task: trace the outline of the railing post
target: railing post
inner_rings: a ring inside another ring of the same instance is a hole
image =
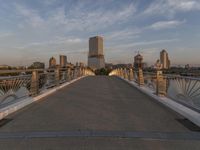
[[[129,80],[132,81],[134,79],[133,70],[131,67],[129,70]]]
[[[73,69],[70,69],[70,80],[73,80]]]
[[[75,80],[78,76],[78,68],[75,67],[74,72],[74,78]]]
[[[79,67],[79,77],[83,76],[82,75],[82,69],[83,68]]]
[[[121,69],[119,67],[118,72],[118,76],[121,77]]]
[[[69,81],[68,80],[68,68],[65,68],[65,82]]]
[[[82,76],[85,76],[85,68],[82,68]]]
[[[80,71],[78,66],[76,69],[76,78],[78,78],[80,74]]]
[[[84,76],[84,68],[81,68],[81,76]]]
[[[116,76],[119,76],[119,69],[116,69]]]
[[[72,78],[76,79],[78,74],[78,73],[77,69],[78,70],[75,66],[74,71],[74,77]]]
[[[139,86],[143,86],[144,84],[144,80],[143,71],[140,67],[138,73],[138,84]]]
[[[67,81],[70,81],[70,68],[67,68]]]
[[[66,68],[64,68],[62,72],[62,74],[64,82],[68,81],[67,80],[67,75]]]
[[[85,76],[87,74],[85,73],[86,69],[84,67],[82,71],[83,72],[83,76]]]
[[[73,80],[75,77],[75,68],[71,70],[71,79]]]
[[[35,95],[39,94],[39,75],[37,70],[34,70],[32,73],[31,81],[31,85],[30,90],[31,96],[35,96]]]
[[[122,78],[125,78],[125,72],[123,67],[122,72]]]
[[[124,73],[124,79],[128,79],[128,73],[126,68],[125,67],[123,71]]]
[[[83,76],[82,75],[82,70],[80,66],[79,68],[79,77]]]
[[[59,73],[60,75],[59,80],[62,82],[66,80],[66,74],[64,70],[64,68],[62,68]]]
[[[85,76],[85,68],[82,68],[82,76]]]
[[[157,83],[156,84],[156,94],[159,96],[166,96],[166,90],[167,92],[166,88],[167,89],[166,85],[166,81],[163,76],[162,71],[157,71],[156,75],[156,79]]]
[[[55,76],[56,86],[59,86],[60,84],[60,71],[58,67],[55,69]]]
[[[123,70],[124,69],[120,68],[120,77],[123,78]]]
[[[115,73],[114,75],[118,76],[118,69],[116,69],[111,72],[116,71],[116,75]]]

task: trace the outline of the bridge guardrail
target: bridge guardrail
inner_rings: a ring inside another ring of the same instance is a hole
[[[139,86],[143,86],[147,87],[153,91],[156,95],[161,96],[167,97],[190,108],[191,108],[196,111],[200,112],[200,78],[187,77],[176,75],[163,74],[161,73],[163,72],[159,71],[153,73],[147,72],[143,72],[142,69],[135,71],[132,68],[130,69],[119,68],[114,70],[109,74],[112,75],[116,75],[122,78],[127,79],[126,76],[128,76],[130,81],[136,82]],[[135,75],[131,78],[129,77],[131,74]]]
[[[73,68],[65,68],[45,69],[41,69],[19,70],[1,70],[0,73],[0,108],[2,108],[19,101],[23,98],[31,96],[32,97],[39,95],[41,93],[46,90],[60,85],[82,76],[90,75],[94,75],[94,73],[90,70],[86,68],[82,67],[77,67]]]

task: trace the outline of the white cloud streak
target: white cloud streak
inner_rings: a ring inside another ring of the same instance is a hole
[[[8,37],[13,36],[13,33],[7,32],[3,33],[0,33],[0,38],[4,38]]]
[[[115,47],[108,47],[108,49],[113,50],[113,51],[117,49],[120,51],[122,51],[128,49],[132,49],[139,46],[143,47],[144,46],[151,45],[155,45],[165,43],[170,43],[179,41],[180,40],[175,38],[173,39],[165,39],[150,41],[135,42],[128,44],[120,44]]]
[[[18,49],[23,49],[36,47],[49,46],[54,45],[65,44],[70,45],[79,44],[84,42],[85,41],[79,38],[72,38],[60,37],[56,37],[52,40],[39,42],[40,41],[36,42],[31,42],[25,45],[16,47]]]
[[[198,0],[167,0],[169,6],[171,6],[174,10],[181,11],[189,11],[200,10],[200,1]]]
[[[170,21],[161,21],[153,23],[149,28],[151,29],[158,30],[170,28],[174,28],[186,22],[184,21],[172,20]]]
[[[199,11],[200,9],[200,1],[198,0],[154,0],[145,10],[142,14],[143,15],[149,16],[150,15],[164,15],[168,17],[171,17],[175,15],[176,13],[181,12],[195,11]]]
[[[113,41],[119,41],[117,40],[123,41],[125,39],[134,39],[140,37],[140,33],[141,34],[143,30],[139,28],[135,27],[135,28],[120,30],[121,31],[116,30],[111,32],[106,33],[105,36],[106,40]]]

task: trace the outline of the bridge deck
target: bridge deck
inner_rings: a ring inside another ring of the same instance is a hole
[[[4,120],[5,124],[1,123],[0,132],[0,149],[6,150],[7,149],[38,149],[78,149],[89,149],[93,150],[100,149],[108,150],[127,149],[125,150],[134,149],[192,149],[200,149],[200,136],[199,132],[193,132],[182,123],[180,122],[185,122],[182,117],[154,101],[150,98],[116,77],[96,76],[92,77],[87,77],[76,82],[45,98],[40,101],[30,105],[23,109],[9,116]],[[188,126],[193,129],[192,125]]]

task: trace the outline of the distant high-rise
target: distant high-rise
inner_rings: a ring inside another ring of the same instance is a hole
[[[134,58],[134,67],[137,68],[143,68],[144,63],[143,62],[143,56],[138,53]]]
[[[105,68],[105,61],[103,51],[103,38],[99,36],[94,36],[96,37],[91,37],[89,40],[89,49],[88,62],[88,66],[93,69],[95,70],[96,69]]]
[[[56,66],[56,59],[53,57],[51,57],[49,61],[49,68],[55,68]]]
[[[63,55],[60,55],[60,66],[61,68],[66,67],[67,63],[67,56]]]
[[[168,54],[166,51],[167,50],[162,50],[160,53],[160,62],[162,65],[162,69],[169,69],[170,67],[170,62]]]

